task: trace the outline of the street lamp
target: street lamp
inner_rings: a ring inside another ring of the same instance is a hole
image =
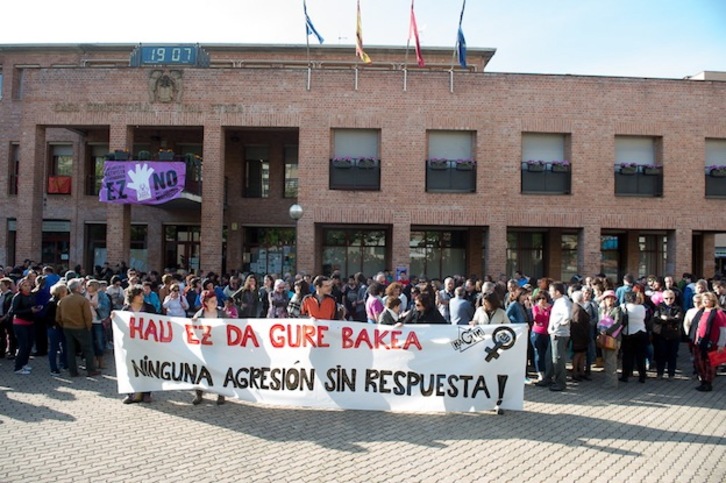
[[[289,216],[297,223],[298,220],[303,216],[304,212],[303,207],[298,204],[297,203],[292,205],[289,209]]]
[[[289,208],[289,215],[291,219],[295,221],[295,269],[297,272],[297,248],[298,242],[297,244],[298,234],[298,222],[302,217],[304,213],[303,207],[296,203]]]

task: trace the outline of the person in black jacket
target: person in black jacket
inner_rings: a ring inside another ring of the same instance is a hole
[[[675,303],[676,297],[675,293],[671,290],[665,290],[663,293],[663,302],[658,305],[655,309],[652,320],[652,339],[657,372],[657,378],[662,379],[667,368],[669,380],[673,378],[675,374],[678,351],[681,335],[681,326],[683,318],[683,309]]]
[[[448,324],[443,315],[438,311],[435,305],[435,299],[432,291],[422,289],[421,293],[414,297],[414,308],[406,316],[403,321],[404,324]]]

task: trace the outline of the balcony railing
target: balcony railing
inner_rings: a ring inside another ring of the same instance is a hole
[[[705,175],[705,195],[709,198],[726,198],[726,167],[721,168],[707,168]]]
[[[644,165],[616,165],[614,173],[615,179],[615,194],[619,196],[661,197],[663,194],[663,174],[662,167],[658,166]]]
[[[569,164],[546,163],[532,163],[522,162],[521,167],[521,192],[524,194],[571,194],[571,168]]]
[[[330,160],[329,177],[329,185],[331,190],[358,190],[375,191],[380,190],[380,160],[371,158],[335,158]]]
[[[432,192],[455,193],[472,193],[476,191],[476,163],[472,160],[463,161],[440,159],[431,159],[426,161],[426,192]]]

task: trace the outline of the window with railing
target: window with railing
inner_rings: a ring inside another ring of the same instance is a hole
[[[298,198],[298,146],[285,146],[284,151],[284,189],[283,198]]]
[[[570,136],[565,134],[539,133],[522,133],[521,189],[522,194],[571,194],[571,189]]]
[[[334,190],[364,190],[373,191],[380,190],[380,177],[381,173],[379,151],[379,142],[380,134],[378,130],[366,129],[333,129],[333,155],[330,160],[329,177],[329,189]]]
[[[49,148],[51,156],[47,190],[48,194],[58,194],[71,195],[73,168],[73,145],[50,145]]]
[[[270,185],[270,174],[269,151],[268,146],[245,146],[245,171],[244,196],[250,198],[265,198],[269,197]]]
[[[708,198],[726,198],[726,139],[706,139],[706,157],[705,180],[705,196]]]
[[[467,131],[436,131],[427,132],[428,144],[428,151],[426,163],[426,192],[437,192],[472,193],[476,191],[476,161],[474,155],[475,136],[473,132]]]
[[[634,136],[615,136],[615,163],[614,168],[615,194],[621,196],[661,197],[663,193],[663,168],[660,159],[661,144],[659,138]]]

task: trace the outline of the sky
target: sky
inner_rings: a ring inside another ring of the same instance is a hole
[[[498,50],[485,70],[495,72],[541,73],[641,77],[682,78],[705,70],[726,72],[726,0],[467,0],[462,26],[468,48],[494,48]],[[3,27],[0,31],[0,44],[93,43],[122,43],[283,44],[304,45],[306,40],[302,0],[206,0],[202,2],[131,0],[104,3],[86,0],[37,1],[8,1],[3,7]],[[364,46],[405,46],[408,38],[411,0],[361,0]],[[462,0],[415,0],[415,13],[422,47],[454,47]],[[307,0],[308,15],[327,45],[355,45],[356,0]]]

